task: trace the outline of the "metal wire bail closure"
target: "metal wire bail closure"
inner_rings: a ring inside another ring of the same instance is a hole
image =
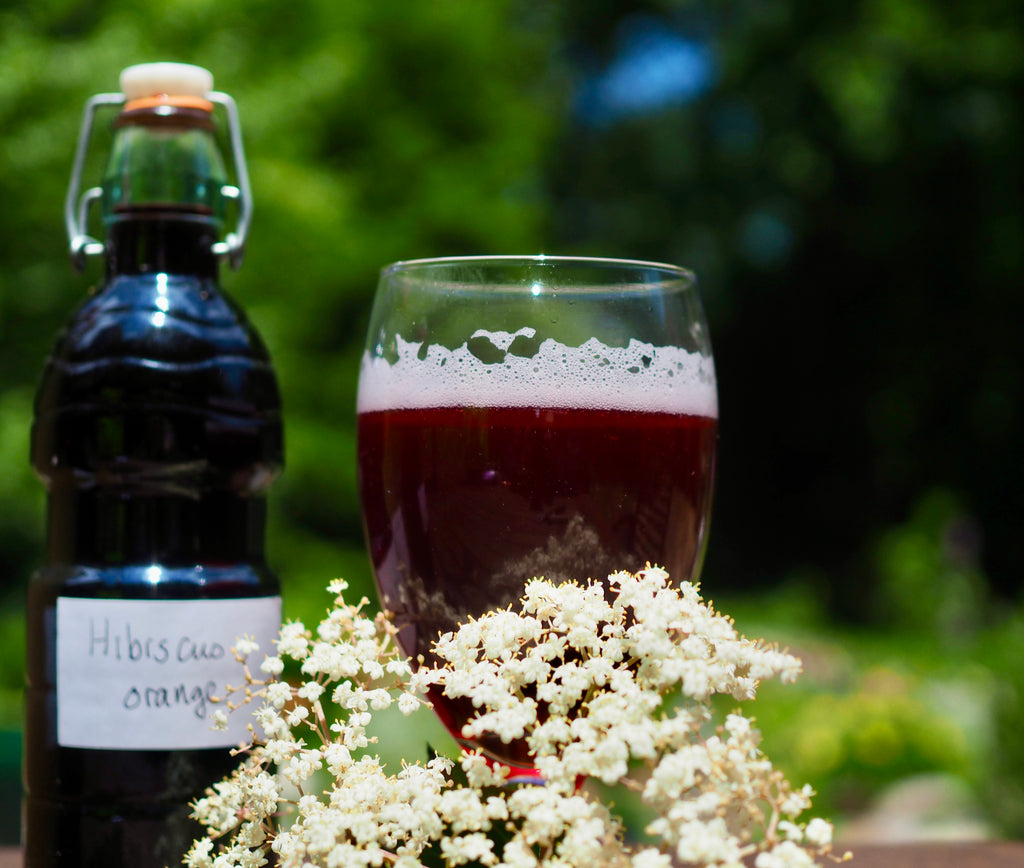
[[[122,93],[102,93],[92,96],[86,103],[64,207],[64,220],[69,239],[69,249],[72,265],[78,271],[84,270],[87,256],[104,254],[105,244],[87,233],[89,211],[93,203],[101,198],[103,189],[99,186],[90,187],[80,194],[83,174],[96,114],[103,107],[124,105],[126,99]],[[204,98],[222,106],[227,114],[229,143],[237,185],[222,185],[221,194],[237,203],[237,224],[234,230],[226,234],[225,239],[214,243],[211,249],[217,256],[227,259],[233,269],[238,269],[242,262],[252,216],[252,199],[236,103],[229,94],[211,90]]]

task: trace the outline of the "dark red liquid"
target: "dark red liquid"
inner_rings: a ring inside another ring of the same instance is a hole
[[[25,863],[28,868],[160,868],[177,865],[201,827],[188,818],[188,802],[238,764],[227,749],[163,750],[104,750],[63,747],[56,742],[55,607],[58,596],[152,600],[275,596],[280,585],[264,561],[265,491],[282,465],[282,437],[277,384],[264,346],[238,309],[216,287],[211,231],[200,223],[158,217],[115,225],[111,239],[112,272],[102,289],[77,312],[59,338],[46,367],[37,396],[32,445],[33,466],[48,488],[47,553],[29,588],[25,752]],[[186,273],[161,273],[172,263]],[[151,566],[160,565],[158,582]]]
[[[542,575],[550,580],[604,578],[613,570],[641,568],[648,561],[665,567],[677,579],[693,578],[700,567],[712,495],[717,429],[716,419],[676,414],[610,410],[514,408],[435,408],[361,413],[358,420],[360,484],[367,535],[382,604],[394,614],[403,648],[411,657],[427,653],[440,632],[452,630],[467,617],[517,602],[527,579]],[[456,734],[468,709],[434,697],[438,714]],[[527,762],[522,746],[487,744],[488,749],[510,762]]]

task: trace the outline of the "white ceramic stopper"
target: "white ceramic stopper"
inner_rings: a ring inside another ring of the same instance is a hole
[[[171,62],[155,62],[135,65],[125,68],[120,75],[121,89],[127,101],[161,95],[204,97],[213,89],[213,76],[207,69],[195,65]]]

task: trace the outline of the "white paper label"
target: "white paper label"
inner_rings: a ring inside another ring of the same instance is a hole
[[[255,670],[266,654],[274,654],[281,614],[281,597],[202,600],[120,600],[60,597],[56,604],[57,692],[57,739],[60,746],[101,749],[148,749],[167,750],[233,746],[250,739],[246,728],[254,709],[243,708],[228,715],[228,730],[212,729],[214,711],[227,709],[210,701],[212,696],[223,696],[226,685],[241,686],[245,672],[230,650],[241,636],[252,636],[261,649],[249,657],[249,665]]]

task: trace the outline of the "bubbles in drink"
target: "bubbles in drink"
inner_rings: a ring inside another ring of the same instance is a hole
[[[610,347],[591,337],[576,348],[548,339],[537,342],[535,329],[526,326],[515,332],[478,330],[466,343],[452,350],[437,344],[427,345],[398,337],[395,360],[365,354],[362,361],[357,409],[361,413],[384,410],[441,407],[554,407],[570,409],[602,409],[681,414],[717,419],[718,411],[713,359],[678,347],[656,346],[633,339],[624,347]]]

